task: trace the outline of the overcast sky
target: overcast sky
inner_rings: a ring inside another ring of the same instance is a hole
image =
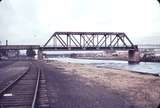
[[[0,39],[3,44],[7,38],[10,44],[44,44],[54,32],[59,31],[91,31],[98,32],[96,31],[111,32],[125,32],[134,43],[147,43],[151,40],[151,43],[160,43],[160,6],[156,0],[3,0],[0,3]]]

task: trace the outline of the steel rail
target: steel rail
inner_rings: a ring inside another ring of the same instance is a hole
[[[36,108],[36,104],[38,92],[39,85],[41,73],[41,69],[39,67],[38,70],[37,76],[36,79],[37,77],[36,81],[35,90],[34,89],[33,99],[31,104],[31,108]],[[6,87],[2,90],[0,92],[0,97],[4,95],[3,94],[15,84],[21,79],[30,71],[31,67],[30,65],[29,67],[26,72],[25,72],[13,81],[11,84],[7,85],[7,87]]]
[[[36,107],[36,103],[38,92],[39,84],[40,80],[41,70],[39,68],[38,72],[37,81],[36,82],[36,86],[33,99],[32,103],[32,107],[30,108],[35,108]]]

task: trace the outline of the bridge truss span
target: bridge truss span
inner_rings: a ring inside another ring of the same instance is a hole
[[[131,41],[130,40],[125,33],[119,32],[55,32],[45,44],[43,47],[44,49],[49,50],[49,49],[52,50],[97,50],[114,49],[125,49],[123,50],[130,49],[135,49],[135,47]]]

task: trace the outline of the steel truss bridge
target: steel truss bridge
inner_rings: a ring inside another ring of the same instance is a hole
[[[106,50],[110,49],[117,50],[128,50],[132,49],[137,50],[138,48],[138,46],[134,45],[125,33],[119,32],[55,32],[49,39],[45,44],[44,46],[36,45],[0,45],[0,50],[30,50],[30,49],[42,51],[64,51],[79,50],[83,51],[84,50]]]
[[[43,51],[69,51],[78,50],[82,51],[95,50],[99,51],[102,50],[128,50],[128,55],[129,57],[128,62],[131,63],[139,63],[140,60],[138,56],[138,46],[133,44],[130,40],[125,33],[119,32],[55,32],[49,39],[45,44],[43,47],[39,46],[29,45],[31,46],[25,45],[12,45],[0,46],[0,54],[4,52],[4,54],[6,54],[8,50],[27,50],[27,51],[29,55],[27,56],[32,56],[35,54],[33,50],[36,49],[38,50],[38,59],[41,60],[43,59]]]
[[[138,47],[132,43],[125,33],[119,32],[55,32],[45,44],[44,46],[40,48],[40,49],[44,51],[47,50],[69,50],[67,51],[72,50],[105,50],[109,49],[122,50],[134,49],[138,49]]]

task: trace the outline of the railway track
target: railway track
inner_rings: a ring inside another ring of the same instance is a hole
[[[7,85],[1,90],[0,91],[0,108],[33,108],[37,107],[37,103],[39,87],[40,81],[41,71],[39,67],[34,64],[32,64],[27,71],[20,75],[13,81],[9,83],[7,81]]]

